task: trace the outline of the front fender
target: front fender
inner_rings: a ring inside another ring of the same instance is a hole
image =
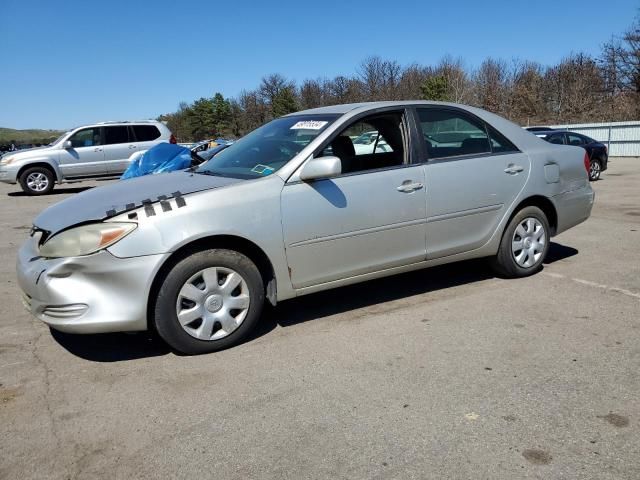
[[[126,237],[109,248],[109,252],[118,257],[128,257],[172,253],[189,244],[207,237],[224,236],[238,237],[249,241],[261,249],[272,264],[278,286],[278,301],[294,295],[288,272],[281,222],[280,196],[284,183],[277,175],[266,178],[242,182],[216,189],[189,194],[183,197],[184,205],[178,206],[175,199],[169,199],[163,208],[160,203],[152,204],[153,210],[147,206],[112,217],[109,221],[137,222],[138,228]]]
[[[58,184],[62,183],[63,178],[61,170],[59,166],[58,161],[50,156],[39,156],[20,162],[16,165],[17,169],[17,178],[19,178],[20,174],[27,168],[39,165],[46,164],[52,169],[54,173]]]

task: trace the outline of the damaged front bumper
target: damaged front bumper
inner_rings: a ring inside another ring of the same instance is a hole
[[[46,259],[38,256],[37,241],[32,236],[20,249],[17,261],[17,272],[18,284],[22,290],[25,307],[37,318],[57,330],[70,333],[96,333],[147,330],[147,304],[152,280],[168,254],[164,254],[125,258],[119,258],[104,250],[88,256],[51,259]]]

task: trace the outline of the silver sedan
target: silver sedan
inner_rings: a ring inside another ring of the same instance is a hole
[[[153,327],[173,349],[191,354],[215,351],[236,344],[259,323],[263,306],[314,292],[425,267],[479,257],[491,257],[496,273],[507,278],[531,275],[541,269],[552,236],[588,219],[595,198],[588,181],[588,159],[581,148],[549,144],[505,119],[479,109],[460,105],[417,101],[340,105],[299,112],[268,122],[194,170],[143,177],[89,190],[50,207],[37,217],[30,236],[20,250],[16,267],[25,305],[38,318],[57,330],[80,333],[146,330]],[[387,148],[355,149],[352,139],[372,130]]]

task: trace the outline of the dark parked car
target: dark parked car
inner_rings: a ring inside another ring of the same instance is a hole
[[[568,131],[554,130],[538,131],[533,132],[539,137],[551,143],[566,145],[579,146],[585,149],[589,156],[590,162],[589,177],[591,181],[595,181],[599,179],[602,171],[607,170],[608,160],[608,153],[606,145],[582,134]]]

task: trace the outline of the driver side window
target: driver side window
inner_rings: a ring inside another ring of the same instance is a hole
[[[319,156],[337,156],[341,161],[343,174],[348,174],[403,165],[405,161],[405,142],[403,116],[400,112],[370,116],[355,122],[342,131],[322,152]]]
[[[71,142],[73,148],[85,147],[89,147],[101,145],[101,141],[100,128],[87,128],[89,129],[84,129],[77,132],[69,139]]]

